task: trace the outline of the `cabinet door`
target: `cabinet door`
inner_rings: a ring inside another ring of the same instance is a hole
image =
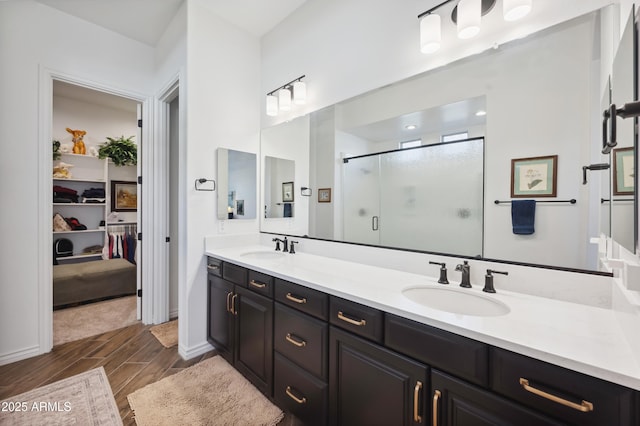
[[[330,369],[329,380],[331,425],[426,425],[426,398],[428,386],[428,367],[374,344],[331,326],[330,331]]]
[[[236,314],[236,337],[235,368],[251,381],[261,392],[268,396],[272,396],[273,360],[273,301],[244,288],[236,286],[237,300],[235,306]]]
[[[208,277],[208,339],[229,363],[233,362],[234,315],[230,311],[230,307],[234,294],[233,292],[234,288],[233,284],[209,272]]]
[[[498,396],[480,388],[433,369],[431,376],[432,392],[432,417],[431,422],[432,426],[532,426],[559,425],[563,424]]]

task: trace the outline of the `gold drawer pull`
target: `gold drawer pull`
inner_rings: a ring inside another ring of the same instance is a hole
[[[266,284],[264,283],[258,282],[254,280],[252,280],[248,283],[251,285],[257,288],[265,288],[266,286]]]
[[[557,396],[536,388],[530,385],[528,379],[520,378],[519,381],[520,385],[527,391],[544,398],[560,404],[574,409],[583,412],[588,412],[593,411],[594,407],[592,403],[584,400],[579,404],[576,403]]]
[[[286,296],[287,299],[299,304],[303,304],[307,303],[307,299],[305,298],[298,298],[291,294],[292,293],[287,293]]]
[[[417,382],[414,389],[414,411],[413,415],[414,419],[414,422],[418,423],[422,423],[422,418],[419,413],[420,400],[419,396],[423,385],[420,381],[417,381]]]
[[[233,292],[229,292],[227,295],[226,304],[226,308],[227,312],[233,313],[230,306],[231,306],[231,303],[230,303]]]
[[[337,317],[338,315],[338,318],[348,323],[358,326],[364,326],[366,325],[366,321],[365,319],[357,320],[352,319],[344,315],[342,311],[339,311]]]
[[[435,390],[434,393],[432,407],[432,426],[438,426],[438,418],[439,400],[441,396],[441,392],[439,390]]]
[[[235,294],[234,294],[231,299],[231,313],[235,315],[239,314],[238,313],[236,308],[235,308],[237,296],[239,295]]]
[[[287,395],[297,403],[299,404],[303,404],[307,401],[305,397],[301,398],[299,398],[292,393],[292,390],[290,386],[287,386],[286,391],[285,391]]]
[[[306,341],[302,340],[298,341],[299,340],[294,339],[290,333],[287,333],[286,337],[285,337],[287,341],[298,347],[302,347],[306,346]]]
[[[219,266],[215,265],[207,265],[207,269],[213,271],[218,271],[220,269]]]

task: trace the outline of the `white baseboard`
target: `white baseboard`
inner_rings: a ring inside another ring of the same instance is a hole
[[[179,311],[177,307],[176,309],[172,310],[170,310],[169,315],[169,319],[172,320],[178,318],[178,315]]]
[[[192,347],[186,348],[180,344],[178,348],[178,352],[184,360],[188,360],[204,354],[210,351],[215,348],[208,342],[204,342],[200,344]]]
[[[18,361],[36,356],[41,354],[40,347],[36,345],[31,347],[10,353],[6,354],[0,355],[0,365],[9,364]]]

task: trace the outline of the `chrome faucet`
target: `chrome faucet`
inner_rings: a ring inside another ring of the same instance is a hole
[[[483,289],[484,292],[492,293],[496,293],[493,283],[493,277],[492,273],[502,274],[504,275],[508,275],[508,272],[504,272],[488,269],[487,268],[487,273],[485,276],[485,285]]]
[[[455,270],[457,271],[461,271],[462,273],[460,287],[468,288],[472,288],[470,281],[470,266],[467,261],[463,261],[463,264],[460,264],[456,265]]]

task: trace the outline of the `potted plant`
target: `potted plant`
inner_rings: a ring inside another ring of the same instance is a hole
[[[123,135],[118,139],[107,137],[107,142],[102,143],[99,148],[98,155],[100,159],[110,158],[116,166],[135,165],[137,164],[137,146],[133,141],[134,136],[131,136],[125,139]]]

